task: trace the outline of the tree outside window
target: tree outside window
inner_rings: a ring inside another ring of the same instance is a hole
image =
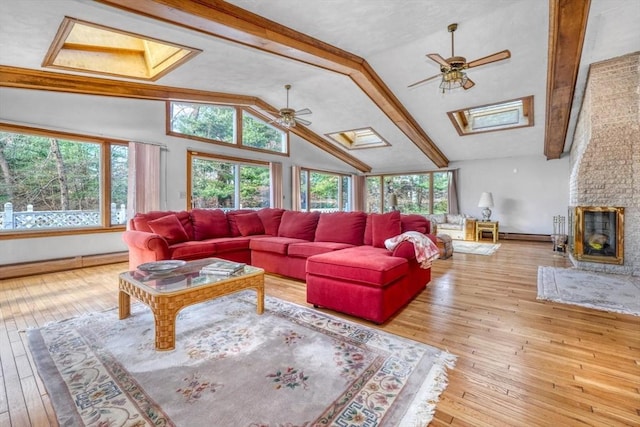
[[[128,168],[127,164],[128,152],[127,145],[102,141],[81,141],[34,129],[34,134],[8,132],[0,131],[0,169],[2,173],[0,180],[0,232],[42,231],[56,229],[77,229],[91,227],[105,227],[124,224],[126,211]],[[108,218],[108,223],[103,224],[103,218]],[[109,152],[107,156],[102,155],[103,151]],[[110,214],[103,215],[104,210]]]
[[[258,209],[270,206],[270,172],[267,164],[259,164],[243,163],[239,161],[233,161],[195,154],[190,152],[191,161],[190,184],[189,182],[191,206],[197,208],[244,209]]]
[[[366,209],[370,212],[386,212],[397,210],[403,213],[416,213],[420,214],[443,213],[448,212],[448,193],[449,177],[448,172],[429,172],[418,174],[396,175],[384,175],[368,176],[366,180],[367,192]]]
[[[326,212],[345,211],[350,210],[351,184],[351,176],[313,170],[302,168],[300,174],[300,180],[301,210],[306,211],[317,211]]]

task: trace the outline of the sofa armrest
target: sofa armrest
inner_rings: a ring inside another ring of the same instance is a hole
[[[406,258],[404,259],[410,260],[415,259],[415,251],[413,243],[405,240],[399,243],[394,249],[391,256]]]
[[[122,238],[131,251],[141,251],[146,252],[150,251],[155,253],[155,260],[161,260],[170,259],[170,254],[168,244],[164,238],[157,234],[134,230],[128,230],[123,233]]]

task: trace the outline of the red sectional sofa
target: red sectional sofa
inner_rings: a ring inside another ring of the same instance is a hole
[[[142,263],[170,259],[192,260],[213,256],[257,266],[268,272],[304,280],[307,284],[307,301],[312,304],[380,323],[384,322],[405,305],[430,282],[430,268],[422,268],[416,259],[413,243],[406,241],[399,244],[392,252],[385,248],[384,241],[407,231],[417,231],[426,235],[435,243],[435,236],[430,235],[430,222],[422,215],[403,215],[396,211],[384,214],[367,214],[363,212],[341,212],[331,213],[303,212],[266,208],[259,210],[236,210],[225,213],[221,210],[194,209],[188,212],[157,211],[136,215],[129,223],[128,230],[123,233],[123,238],[129,249],[129,262],[131,270]]]

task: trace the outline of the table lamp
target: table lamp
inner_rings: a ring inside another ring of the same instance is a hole
[[[490,221],[491,209],[494,205],[492,194],[491,192],[482,192],[478,205],[479,207],[483,208],[482,213],[482,217],[483,221]]]

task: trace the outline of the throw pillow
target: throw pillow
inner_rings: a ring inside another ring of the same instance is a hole
[[[401,234],[401,226],[400,211],[393,211],[385,214],[371,214],[372,243],[374,247],[383,248],[385,247],[384,242],[387,239]]]
[[[227,217],[229,225],[229,230],[230,236],[235,237],[241,236],[241,234],[236,221],[237,216],[255,212],[254,210],[246,209],[241,209],[227,212]]]
[[[335,212],[333,213],[321,213],[316,230],[315,237],[315,241],[343,243],[362,246],[367,216],[364,212]]]
[[[148,222],[148,225],[153,232],[165,238],[169,245],[186,241],[188,240],[188,236],[176,214],[172,214]]]
[[[425,217],[421,215],[417,214],[401,214],[401,226],[402,232],[411,231],[415,231],[419,232],[423,234],[428,234],[430,230],[430,224],[429,220]]]
[[[263,224],[258,214],[254,212],[235,216],[235,221],[238,228],[242,236],[257,235],[265,234],[265,229]]]
[[[281,222],[282,216],[285,210],[280,208],[264,208],[257,211],[257,213],[261,220],[264,226],[265,233],[273,236],[277,236],[279,227]]]
[[[191,212],[191,218],[193,223],[194,235],[194,239],[198,241],[208,239],[229,236],[229,227],[226,215],[221,209],[193,209]]]
[[[278,232],[278,236],[302,239],[310,241],[314,240],[315,233],[317,224],[320,216],[320,212],[285,211],[283,214],[280,226]]]

